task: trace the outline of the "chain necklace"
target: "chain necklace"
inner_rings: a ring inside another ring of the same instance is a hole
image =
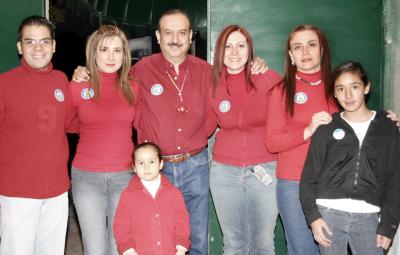
[[[322,80],[321,79],[315,82],[311,82],[303,79],[296,74],[295,77],[297,80],[303,81],[303,82],[308,84],[312,86],[315,86],[321,84]]]
[[[183,103],[183,96],[182,92],[184,88],[185,83],[187,75],[187,73],[189,66],[186,69],[184,78],[180,89],[172,78],[168,71],[166,71],[167,74],[170,80],[178,92],[179,100],[180,98],[180,103],[175,106],[175,107],[178,112],[183,113],[187,112],[187,108]]]

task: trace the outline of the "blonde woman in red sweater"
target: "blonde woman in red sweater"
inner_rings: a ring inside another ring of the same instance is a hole
[[[270,70],[263,74],[251,75],[250,65],[254,55],[252,39],[246,29],[237,25],[230,25],[222,30],[216,42],[213,72],[213,85],[210,91],[210,104],[213,110],[212,118],[219,127],[213,149],[213,160],[210,171],[210,186],[218,218],[224,237],[224,254],[275,254],[274,247],[274,231],[278,213],[276,202],[276,180],[275,175],[276,155],[268,153],[263,143],[265,132],[266,107],[271,89],[280,81],[280,76],[274,71]]]
[[[90,81],[81,83],[71,82],[70,90],[76,115],[79,120],[80,136],[75,157],[72,163],[72,193],[81,229],[85,255],[114,255],[118,253],[112,230],[114,215],[122,190],[126,188],[131,178],[131,171],[132,161],[130,156],[134,147],[132,140],[132,124],[138,113],[136,103],[139,97],[137,84],[128,75],[131,63],[131,58],[126,35],[115,26],[103,25],[89,37],[86,48],[87,67],[91,74]]]

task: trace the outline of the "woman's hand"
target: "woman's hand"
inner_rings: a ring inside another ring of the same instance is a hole
[[[123,251],[123,255],[138,255],[138,253],[132,248],[129,249],[124,252]]]
[[[400,119],[399,119],[397,114],[394,112],[390,110],[386,111],[389,113],[387,116],[389,118],[393,121],[397,123],[396,124],[399,128],[400,126]]]
[[[322,112],[315,113],[312,117],[312,119],[310,123],[304,130],[304,140],[305,140],[312,136],[312,135],[315,131],[320,125],[324,125],[329,124],[332,120],[332,116],[328,113],[324,111],[320,111]]]
[[[251,64],[251,74],[262,74],[268,71],[268,67],[266,63],[263,59],[259,57],[255,57]]]
[[[85,82],[89,80],[90,78],[90,74],[89,70],[85,67],[81,66],[78,66],[74,71],[74,73],[72,77],[72,80],[78,83]]]
[[[329,237],[325,234],[332,235],[332,233],[329,227],[324,220],[321,219],[323,218],[320,218],[312,222],[311,226],[313,235],[315,240],[320,244],[325,247],[330,247],[332,243],[332,241],[328,238]]]
[[[389,248],[391,241],[391,239],[386,237],[379,234],[377,234],[377,247],[380,247],[384,249],[385,250],[387,250]]]

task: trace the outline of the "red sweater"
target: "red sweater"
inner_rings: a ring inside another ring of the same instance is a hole
[[[33,69],[22,59],[20,66],[0,75],[0,194],[5,196],[41,199],[55,197],[69,190],[69,180],[67,168],[68,146],[65,130],[68,96],[66,95],[68,80],[62,72],[52,70],[52,64],[49,65],[46,71],[40,71]]]
[[[172,64],[167,61],[161,53],[159,53],[141,59],[131,70],[134,76],[139,79],[141,91],[143,96],[143,111],[142,118],[137,127],[138,135],[138,142],[151,141],[159,145],[164,155],[178,154],[192,151],[206,146],[208,136],[205,125],[207,116],[207,92],[210,85],[211,73],[211,66],[206,62],[189,54],[185,61],[179,65],[179,75],[177,75]],[[188,111],[184,113],[177,112],[176,106],[180,103],[178,92],[168,76],[167,71],[180,89],[184,83],[182,94],[183,102]]]
[[[189,249],[190,244],[190,235],[189,216],[185,206],[181,192],[169,182],[167,178],[163,175],[161,177],[161,183],[154,199],[143,185],[138,177],[135,175],[132,179],[128,187],[122,192],[118,206],[116,210],[114,221],[114,234],[120,254],[130,248],[134,248],[139,255],[171,255],[175,254],[177,244]]]
[[[336,105],[332,102],[327,102],[325,95],[324,84],[314,85],[310,85],[300,80],[296,80],[296,91],[294,107],[294,113],[293,117],[287,115],[285,109],[285,95],[282,90],[281,86],[275,87],[270,99],[267,117],[267,131],[265,140],[265,144],[268,150],[272,153],[278,153],[277,177],[281,179],[298,181],[300,180],[303,167],[309,146],[309,139],[304,140],[304,129],[310,124],[313,114],[322,111],[330,113],[337,111]],[[307,74],[297,72],[297,75],[303,79],[310,82],[315,82],[321,79],[321,73]]]
[[[132,127],[135,116],[137,114],[135,105],[129,105],[122,93],[116,90],[117,73],[100,73],[101,84],[100,85],[100,96],[98,101],[91,100],[88,91],[90,91],[91,84],[87,82],[85,83],[79,83],[71,82],[69,87],[75,112],[79,119],[80,136],[75,156],[72,165],[80,170],[98,172],[111,172],[127,170],[132,168],[131,154],[134,147],[132,139]],[[137,85],[132,80],[132,89],[137,101],[140,97]]]
[[[256,88],[247,93],[245,85],[245,72],[235,75],[224,74],[219,81],[214,98],[210,91],[210,99],[215,119],[220,129],[217,133],[215,143],[213,149],[213,160],[226,164],[238,166],[246,166],[273,161],[277,159],[276,155],[268,152],[263,143],[265,135],[267,112],[267,106],[271,90],[281,79],[277,72],[269,70],[266,74],[252,75],[251,78]]]

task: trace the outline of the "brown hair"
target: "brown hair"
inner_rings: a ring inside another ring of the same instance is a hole
[[[116,85],[117,89],[122,92],[125,98],[129,104],[133,104],[134,100],[135,100],[133,92],[131,88],[129,80],[131,79],[129,76],[129,72],[131,65],[131,57],[129,45],[127,38],[123,31],[117,27],[113,25],[103,25],[91,34],[88,39],[86,46],[86,66],[90,73],[90,79],[91,85],[94,91],[94,99],[96,100],[100,98],[99,89],[100,84],[99,73],[98,68],[96,64],[96,60],[98,47],[115,37],[119,37],[121,39],[123,46],[123,52],[124,56],[121,68],[117,71],[118,73],[118,81]]]
[[[253,41],[248,31],[244,28],[238,25],[229,25],[222,30],[219,35],[215,45],[215,49],[214,58],[212,78],[213,94],[215,94],[216,89],[218,82],[221,77],[224,68],[225,46],[227,41],[230,34],[236,31],[240,32],[247,40],[248,48],[248,59],[245,65],[246,79],[245,77],[247,89],[249,90],[255,87],[253,83],[250,78],[251,70],[250,66],[252,61],[254,57],[254,50]]]
[[[293,38],[295,33],[305,31],[312,31],[316,33],[318,37],[320,46],[321,53],[323,52],[321,59],[321,70],[322,80],[325,85],[325,96],[327,101],[334,101],[332,95],[333,92],[331,80],[331,60],[329,46],[328,42],[325,35],[319,28],[312,25],[301,25],[294,28],[289,35],[286,42],[285,50],[285,54],[284,73],[282,81],[283,89],[286,93],[286,113],[291,116],[293,116],[294,106],[294,98],[296,87],[295,89],[296,84],[295,75],[297,68],[296,66],[291,64],[291,59],[289,53],[290,47],[290,43]]]
[[[135,148],[132,154],[132,159],[134,163],[135,159],[135,153],[139,150],[143,148],[151,148],[155,151],[160,162],[161,162],[162,158],[161,150],[158,145],[154,144],[156,143],[148,142],[143,142],[145,143],[138,144]]]

